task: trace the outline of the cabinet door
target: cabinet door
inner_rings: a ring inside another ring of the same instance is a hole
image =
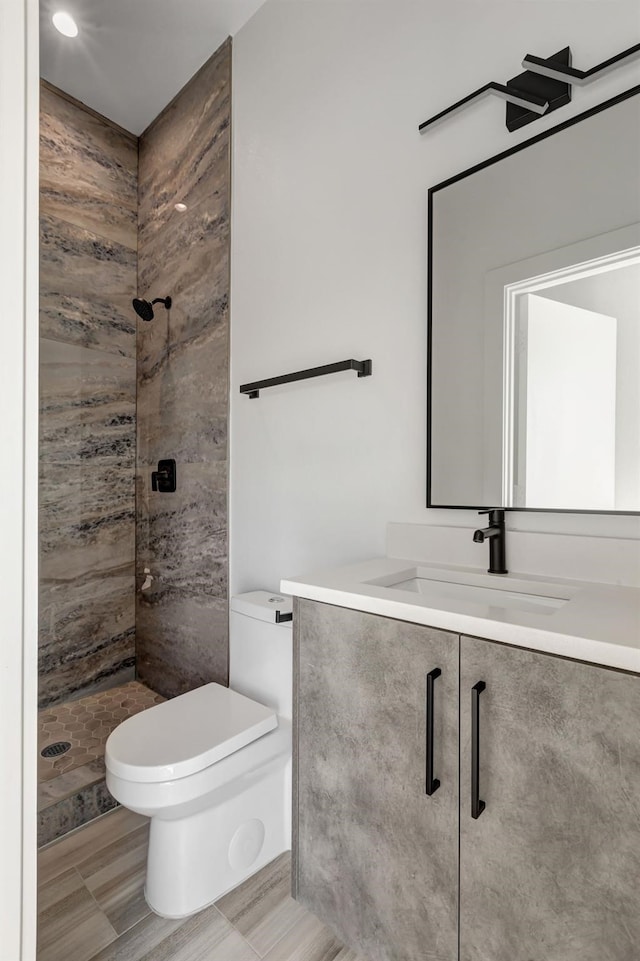
[[[461,643],[460,961],[637,961],[640,956],[640,677],[463,636]],[[479,697],[479,744],[480,798],[487,805],[476,821],[471,816],[471,688],[481,680],[487,685]]]
[[[296,689],[295,798],[294,889],[297,899],[324,920],[347,945],[361,952],[370,961],[454,961],[457,957],[458,816],[458,636],[412,624],[309,601],[299,601],[294,618]],[[425,792],[426,675],[436,668],[443,672],[434,681],[434,774],[441,786],[429,797]]]

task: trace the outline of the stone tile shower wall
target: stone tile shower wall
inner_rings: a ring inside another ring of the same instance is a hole
[[[132,675],[134,660],[135,407],[136,399],[135,318],[130,304],[136,290],[137,211],[137,140],[42,84],[41,93],[41,269],[40,612],[40,704],[53,703],[104,681],[116,683]]]
[[[231,41],[226,42],[140,137],[139,154],[138,296],[148,299],[170,295],[174,304],[169,312],[159,305],[151,322],[138,321],[138,401],[137,572],[140,585],[147,566],[153,579],[150,589],[136,593],[136,676],[155,690],[169,697],[213,680],[228,683],[227,573],[227,427],[228,411]],[[178,488],[174,494],[151,491],[151,472],[163,458],[176,458]],[[178,201],[187,205],[187,211],[178,214],[173,207]]]

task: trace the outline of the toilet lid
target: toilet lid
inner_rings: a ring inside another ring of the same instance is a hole
[[[105,750],[105,765],[114,775],[137,782],[153,782],[181,778],[210,766],[277,727],[277,717],[273,710],[247,697],[216,683],[211,683],[147,709],[121,723],[108,738]]]

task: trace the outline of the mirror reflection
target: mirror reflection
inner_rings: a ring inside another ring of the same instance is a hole
[[[639,292],[640,288],[640,248],[633,248],[622,264],[594,265],[555,285],[551,279],[535,282],[515,297],[515,317],[504,319],[513,325],[513,336],[509,338],[505,414],[504,503],[509,506],[543,508],[565,502],[580,510],[633,510],[640,501],[640,400],[639,396],[640,342]]]
[[[638,513],[640,504],[640,97],[621,99],[430,190],[429,198],[431,295],[430,312],[429,506]]]

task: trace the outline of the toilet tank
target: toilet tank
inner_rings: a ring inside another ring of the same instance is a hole
[[[292,599],[278,593],[261,590],[232,596],[230,604],[230,647],[229,684],[230,688],[274,709],[279,716],[292,719],[292,664],[293,654],[292,631]]]

